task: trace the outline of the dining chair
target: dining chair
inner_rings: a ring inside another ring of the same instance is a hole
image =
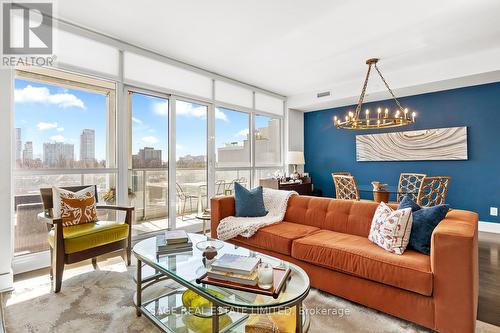
[[[179,212],[181,216],[181,220],[184,221],[186,208],[187,201],[189,201],[189,208],[191,213],[193,209],[192,199],[198,200],[198,196],[186,193],[179,183],[176,182],[176,191],[177,197],[180,201],[181,204],[179,208]]]
[[[331,174],[333,178],[334,175],[338,175],[351,176],[351,173],[349,172],[332,172]]]
[[[217,180],[215,183],[216,191],[216,195],[223,195],[224,193],[225,188],[226,184],[225,180]]]
[[[348,175],[332,175],[336,192],[336,198],[339,199],[349,200],[353,200],[360,201],[359,189],[356,181],[354,176]]]
[[[421,184],[418,195],[417,202],[421,207],[427,207],[444,204],[451,177],[445,176],[435,176],[431,177],[424,177]]]
[[[419,191],[423,180],[426,176],[426,174],[412,173],[401,173],[399,178],[398,185],[397,202],[400,202],[404,196],[408,196],[410,198],[414,201],[417,201]]]
[[[96,209],[101,209],[125,212],[125,218],[124,222],[114,221],[99,221],[69,226],[63,226],[63,222],[62,218],[54,218],[53,210],[54,204],[53,193],[52,188],[40,188],[40,193],[45,211],[37,215],[39,220],[46,223],[48,231],[48,235],[50,248],[51,264],[50,277],[54,292],[58,293],[61,289],[63,273],[65,264],[71,264],[92,258],[92,266],[97,270],[97,256],[121,250],[128,266],[131,264],[131,255],[132,215],[134,211],[134,207],[107,205],[97,205],[99,196],[95,195]],[[62,187],[62,189],[73,192],[77,192],[90,186],[82,186]],[[97,194],[97,188],[94,184],[95,192]]]

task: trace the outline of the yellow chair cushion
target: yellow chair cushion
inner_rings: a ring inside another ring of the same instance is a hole
[[[129,234],[129,228],[128,224],[111,221],[100,221],[96,222],[82,224],[71,226],[63,227],[63,233],[65,252],[67,254],[78,252],[122,240],[127,238]],[[49,233],[48,239],[51,247],[54,247],[54,228]]]

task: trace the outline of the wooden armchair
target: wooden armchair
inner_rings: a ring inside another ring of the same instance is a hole
[[[39,219],[47,224],[51,258],[51,268],[50,275],[54,292],[58,293],[61,288],[64,265],[78,262],[89,259],[91,259],[95,270],[97,262],[97,256],[116,251],[122,250],[124,260],[130,266],[131,258],[131,237],[132,215],[135,207],[125,207],[106,205],[96,205],[96,209],[103,209],[126,212],[124,223],[113,221],[100,221],[63,227],[62,220],[53,218],[53,197],[52,188],[41,188],[40,191],[44,208],[44,212],[38,215]],[[79,191],[90,186],[75,186],[71,187],[63,187],[63,189],[74,192]],[[97,187],[96,189],[96,204],[97,202]]]

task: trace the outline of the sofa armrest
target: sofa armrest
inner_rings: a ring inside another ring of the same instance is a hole
[[[447,215],[445,219],[439,223],[432,235],[431,250],[431,266],[434,276],[434,287],[433,294],[435,302],[435,327],[440,332],[475,332],[478,300],[478,214],[472,212],[459,210],[452,210]]]
[[[234,196],[216,196],[211,198],[211,238],[217,238],[217,228],[220,221],[224,218],[230,216],[234,216],[235,212]]]

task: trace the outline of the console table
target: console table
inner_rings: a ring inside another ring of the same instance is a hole
[[[302,183],[282,182],[278,181],[278,179],[272,178],[264,179],[260,179],[260,185],[264,187],[275,189],[291,191],[296,191],[300,195],[312,195],[312,185],[311,178],[307,177],[301,177]]]

